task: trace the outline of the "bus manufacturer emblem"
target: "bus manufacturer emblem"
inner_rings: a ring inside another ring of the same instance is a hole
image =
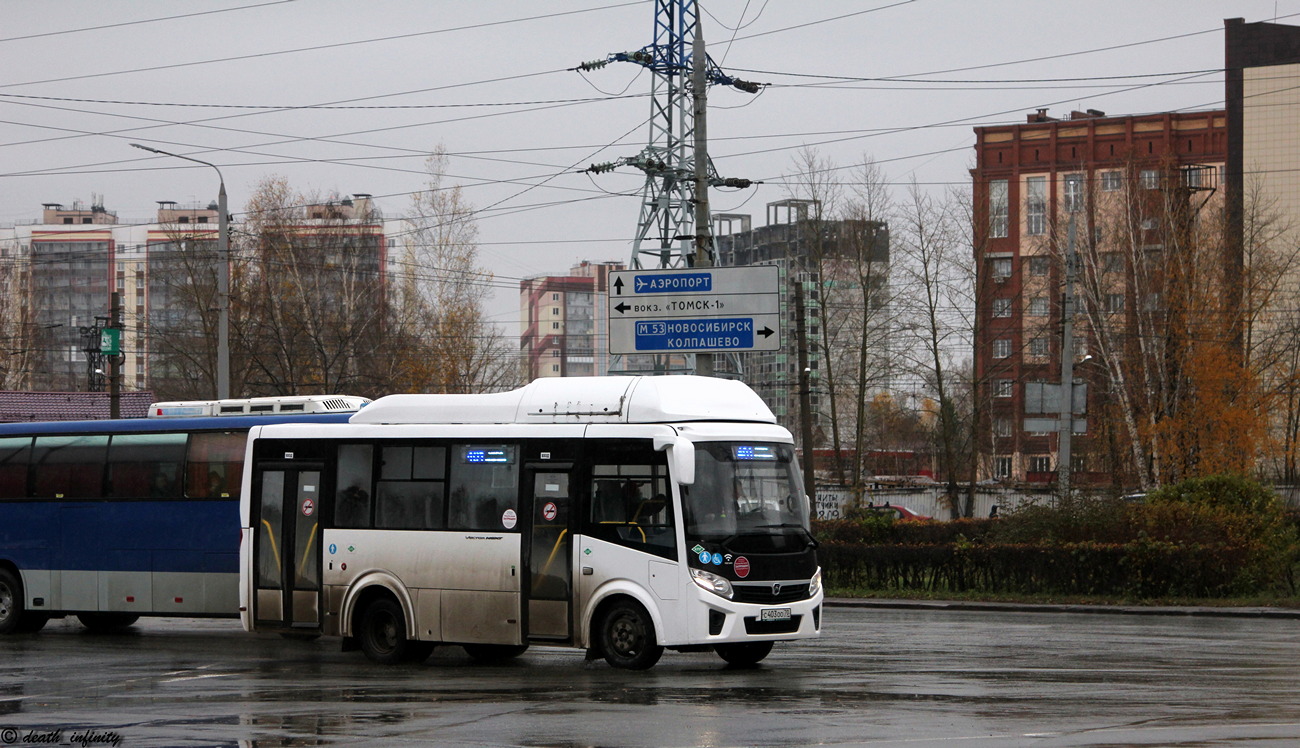
[[[782,588],[782,585],[779,583],[774,583],[772,586],[772,594],[774,597],[779,596]]]

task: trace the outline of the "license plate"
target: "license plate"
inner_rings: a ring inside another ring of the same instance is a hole
[[[791,620],[791,608],[770,608],[760,610],[760,621],[786,621]]]

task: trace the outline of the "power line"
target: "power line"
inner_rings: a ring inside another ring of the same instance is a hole
[[[196,12],[178,15],[83,27],[59,31],[39,33],[5,38],[0,38],[0,43],[50,37],[93,31],[97,31],[176,20],[193,18],[230,12],[247,10],[290,3],[295,0],[274,0],[250,5]]]

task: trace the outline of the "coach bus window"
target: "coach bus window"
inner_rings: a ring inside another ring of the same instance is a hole
[[[107,497],[114,498],[178,498],[182,495],[180,481],[185,454],[187,434],[150,434],[118,435],[112,437],[108,454],[109,471]]]
[[[238,498],[243,469],[243,460],[247,436],[247,432],[219,432],[215,433],[197,433],[190,436],[189,455],[186,470],[186,480],[185,495],[190,498]]]
[[[370,526],[373,446],[346,444],[339,447],[336,479],[335,484],[339,489],[335,507],[334,523],[336,527],[347,528],[366,528]]]
[[[384,446],[381,451],[382,458],[379,481],[375,484],[375,527],[383,529],[442,529],[445,500],[445,447]]]
[[[0,438],[0,499],[27,497],[27,465],[30,454],[31,437]]]
[[[665,453],[655,451],[649,441],[623,444],[599,444],[592,447],[591,521],[587,532],[595,537],[669,558],[675,558],[675,536]]]
[[[449,527],[453,529],[485,530],[499,532],[513,528],[506,526],[506,510],[516,510],[519,491],[519,475],[516,445],[471,445],[457,447],[451,470],[450,487]]]
[[[36,437],[32,461],[34,496],[58,498],[101,498],[105,455],[108,439],[107,435],[89,435],[85,436],[54,436]]]

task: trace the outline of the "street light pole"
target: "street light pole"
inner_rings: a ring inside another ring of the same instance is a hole
[[[226,399],[230,397],[229,299],[229,235],[227,197],[223,174],[215,164],[191,157],[173,153],[135,143],[131,143],[132,147],[161,155],[169,156],[209,166],[217,172],[220,181],[218,200],[218,262],[217,286],[218,318],[218,333],[216,399]]]

